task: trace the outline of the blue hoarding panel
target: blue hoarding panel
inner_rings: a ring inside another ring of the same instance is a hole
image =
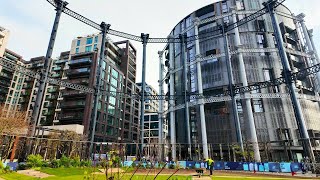
[[[244,170],[243,167],[243,163],[241,162],[225,162],[224,167],[225,165],[225,170]]]
[[[269,165],[269,172],[280,172],[280,165],[281,164],[277,163],[270,162]]]
[[[185,169],[187,166],[186,165],[186,161],[178,161],[180,167]]]
[[[281,172],[288,173],[292,172],[291,171],[291,163],[280,163],[280,168]]]
[[[296,172],[301,171],[301,163],[291,163],[291,166],[290,164],[292,172]]]
[[[218,162],[214,162],[214,169],[217,170],[224,170],[225,169],[224,166],[224,162],[216,161]]]

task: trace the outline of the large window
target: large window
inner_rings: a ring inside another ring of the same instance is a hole
[[[89,38],[87,38],[86,44],[92,44],[93,42],[93,38],[91,37]]]
[[[117,87],[117,80],[112,77],[111,80],[111,84],[116,87]]]
[[[85,52],[88,52],[92,51],[92,46],[90,45],[91,46],[86,46],[85,48]]]
[[[113,105],[114,107],[116,103],[116,101],[115,97],[111,96],[109,98],[109,103]]]
[[[119,74],[116,70],[112,69],[112,76],[113,76],[117,79],[119,75]]]

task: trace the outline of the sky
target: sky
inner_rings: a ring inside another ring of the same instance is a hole
[[[67,0],[69,8],[100,24],[103,21],[111,25],[112,29],[126,32],[140,36],[141,33],[148,33],[152,37],[166,37],[178,22],[192,12],[204,6],[217,1],[215,0],[135,0],[137,1],[128,0]],[[55,15],[55,9],[45,0],[1,0],[0,13],[0,26],[10,30],[9,42],[7,48],[23,56],[24,60],[30,60],[30,58],[40,56],[45,56]],[[53,57],[57,57],[60,52],[70,50],[72,39],[89,34],[97,33],[98,31],[64,14],[61,18],[54,50]],[[293,13],[298,14],[302,12],[306,14],[306,24],[309,29],[314,29],[314,39],[318,50],[320,53],[320,12],[316,5],[320,0],[287,0],[285,4],[290,8]],[[159,62],[158,51],[164,49],[164,44],[147,44],[147,57],[146,82],[158,90],[158,79],[159,75],[158,66]],[[137,49],[137,81],[141,81],[142,44],[138,42],[132,42]],[[113,41],[123,40],[121,38],[110,36]]]

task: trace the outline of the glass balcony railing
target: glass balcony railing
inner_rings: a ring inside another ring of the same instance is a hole
[[[49,88],[48,91],[49,93],[53,93],[58,91],[58,88]]]
[[[84,114],[82,113],[69,113],[71,114],[67,113],[69,114],[61,114],[59,117],[60,120],[80,120],[82,119]]]
[[[57,73],[58,74],[53,74],[52,76],[53,78],[57,78],[61,77],[61,74]]]
[[[62,64],[68,61],[69,60],[59,60],[55,61],[55,64]]]
[[[74,90],[68,90],[70,91],[65,91],[61,94],[64,96],[81,96],[86,95],[86,93]]]
[[[65,102],[61,103],[61,107],[64,108],[84,108],[85,106],[85,101],[75,101],[71,102]]]
[[[58,66],[59,67],[55,67],[51,70],[56,71],[60,71],[62,68]]]
[[[92,60],[88,58],[85,58],[81,59],[73,60],[69,61],[68,65],[69,63],[69,66],[81,65],[86,64],[91,64]]]
[[[90,74],[90,68],[82,68],[80,69],[72,69],[67,71],[67,75],[77,75]]]

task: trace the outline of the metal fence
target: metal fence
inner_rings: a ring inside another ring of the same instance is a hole
[[[54,159],[59,159],[64,155],[68,157],[80,157],[80,159],[91,159],[95,156],[104,155],[114,152],[124,161],[135,160],[140,160],[142,159],[152,161],[172,161],[173,159],[171,150],[173,146],[175,146],[176,152],[176,161],[203,161],[202,148],[202,144],[174,144],[143,143],[144,147],[138,143],[99,142],[93,142],[93,154],[89,155],[89,149],[91,144],[89,141],[75,140],[73,139],[65,140],[57,138],[37,137],[25,137],[9,135],[0,135],[0,158],[3,160],[9,159],[12,161],[17,158],[20,161],[24,161],[29,154],[40,154],[45,160]],[[305,158],[302,146],[298,140],[294,141],[287,141],[267,142],[259,143],[260,153],[262,162],[301,162],[302,159]],[[243,151],[241,150],[240,145],[236,143],[214,144],[208,144],[209,157],[217,161],[227,161],[238,162],[243,161],[250,162],[254,162],[253,153],[253,144],[249,142],[244,142]],[[313,147],[316,160],[316,162],[320,162],[320,147]],[[192,151],[187,151],[189,146]]]

